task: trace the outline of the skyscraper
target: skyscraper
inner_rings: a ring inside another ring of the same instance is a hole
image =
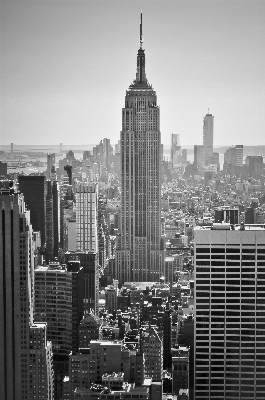
[[[0,219],[0,383],[0,398],[4,400],[25,400],[39,398],[44,398],[48,400],[53,400],[52,344],[46,341],[46,324],[35,325],[33,321],[34,283],[33,238],[30,220],[30,212],[26,210],[23,196],[12,188],[12,183],[6,180],[0,182],[0,202],[1,206]],[[35,334],[37,328],[38,334]]]
[[[83,182],[78,182],[76,188],[76,249],[79,251],[83,251],[98,252],[98,185],[94,183],[90,184]]]
[[[264,399],[265,387],[265,365],[264,361],[265,347],[265,231],[264,226],[247,225],[235,226],[231,229],[229,224],[214,224],[212,229],[195,228],[195,300],[196,304],[195,321],[195,400],[219,399],[230,400],[242,399],[251,400]]]
[[[46,178],[43,176],[27,176],[19,175],[18,179],[20,192],[23,193],[26,206],[29,211],[30,209],[30,218],[32,226],[34,231],[41,231],[41,241],[42,247],[45,243],[46,238],[45,231],[45,222],[46,200],[47,189],[46,184]]]
[[[180,135],[178,134],[173,134],[172,132],[171,137],[171,159],[172,167],[181,164],[181,152],[180,139]]]
[[[214,119],[213,115],[209,113],[209,109],[208,112],[204,118],[203,127],[203,145],[206,149],[206,164],[210,163],[209,162],[209,158],[212,157],[213,153],[213,129]]]
[[[163,253],[160,249],[161,235],[160,219],[161,201],[161,184],[160,161],[161,138],[160,129],[160,116],[156,93],[146,78],[145,65],[145,53],[143,47],[142,24],[142,15],[141,13],[140,34],[140,46],[137,56],[137,67],[136,78],[126,91],[125,106],[122,110],[121,155],[121,211],[120,238],[117,244],[116,263],[116,277],[122,282],[131,280],[140,281],[157,280],[163,272]]]

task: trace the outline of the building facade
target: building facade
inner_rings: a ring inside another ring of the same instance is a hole
[[[195,338],[195,400],[219,399],[232,400],[238,399],[255,400],[264,398],[265,388],[265,365],[264,361],[265,347],[265,231],[264,226],[241,225],[230,228],[230,224],[214,224],[212,229],[195,229],[195,299],[196,305],[194,334]]]
[[[84,182],[78,182],[76,188],[76,247],[77,251],[91,251],[98,252],[98,185],[93,183],[90,185]]]

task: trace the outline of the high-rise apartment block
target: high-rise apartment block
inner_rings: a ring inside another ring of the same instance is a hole
[[[98,252],[98,185],[94,183],[90,184],[90,185],[84,182],[78,182],[76,188],[76,247],[77,251],[83,251]]]
[[[232,400],[241,399],[252,400],[263,399],[265,391],[265,365],[264,361],[265,347],[265,234],[264,225],[244,225],[232,226],[228,224],[214,224],[212,229],[202,228],[195,228],[195,299],[196,303],[195,322],[195,400],[219,399]]]
[[[161,248],[161,223],[160,219],[161,209],[161,184],[160,161],[161,138],[160,127],[160,115],[156,93],[147,80],[145,69],[145,53],[142,47],[143,42],[142,35],[142,15],[141,13],[140,36],[140,49],[138,49],[136,78],[126,91],[125,106],[122,111],[121,154],[121,212],[120,235],[116,255],[116,277],[120,282],[131,281],[147,281],[158,280],[163,273],[164,257]]]

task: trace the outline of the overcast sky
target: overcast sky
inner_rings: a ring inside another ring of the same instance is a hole
[[[160,105],[162,142],[169,145],[171,132],[180,134],[181,145],[202,144],[202,134],[203,118],[209,108],[214,117],[214,145],[256,145],[265,143],[265,1],[171,0],[150,1],[102,0],[54,0],[14,1],[1,2],[1,144],[60,144],[84,144],[97,143],[106,136],[113,144],[118,141],[121,128],[122,109],[126,90],[135,77],[137,52],[139,47],[139,24],[141,7],[143,11],[143,30],[147,78],[157,92],[158,104]]]

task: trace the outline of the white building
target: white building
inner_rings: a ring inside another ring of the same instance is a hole
[[[76,186],[76,251],[86,251],[97,252],[98,250],[98,186],[95,182],[90,184],[83,182],[78,182]]]
[[[256,400],[264,398],[265,388],[265,365],[264,361],[265,347],[265,233],[264,226],[253,225],[235,226],[232,231],[229,224],[214,224],[213,229],[201,228],[195,228],[195,309],[195,387],[195,394],[196,400],[219,399],[237,399]]]

